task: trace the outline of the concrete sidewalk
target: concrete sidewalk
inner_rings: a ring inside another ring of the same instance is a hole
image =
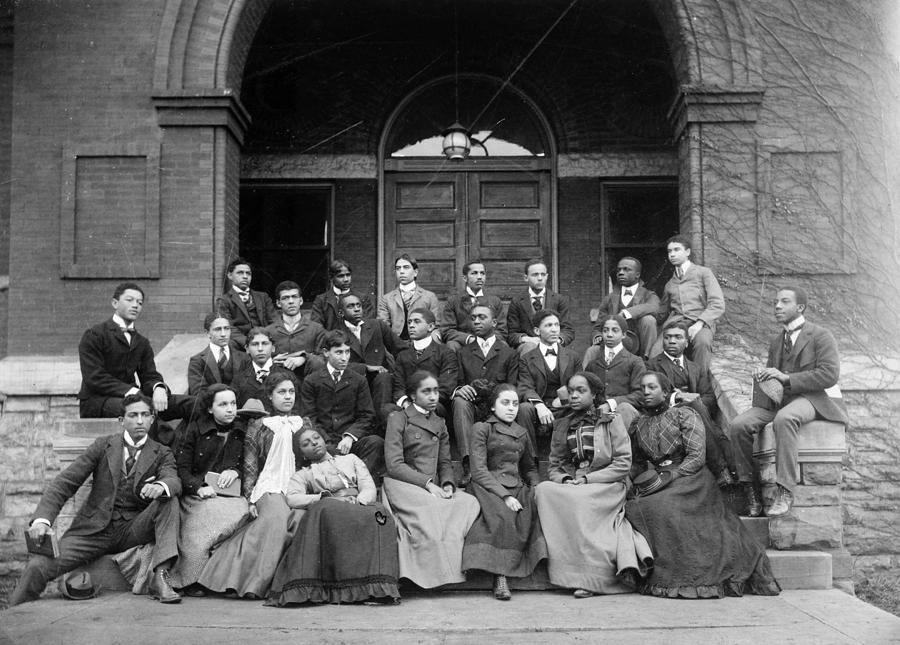
[[[784,592],[778,597],[748,597],[701,601],[665,600],[632,595],[608,596],[576,601],[568,591],[518,592],[510,603],[497,602],[486,593],[472,592],[419,593],[406,595],[400,606],[314,606],[270,608],[259,602],[217,598],[187,599],[179,605],[168,606],[128,593],[110,593],[93,600],[76,602],[58,598],[46,599],[0,612],[0,644],[45,644],[88,645],[122,643],[130,645],[153,644],[293,643],[439,644],[504,643],[552,645],[601,642],[621,644],[712,645],[718,643],[764,645],[769,643],[862,644],[900,643],[900,619],[837,590]]]

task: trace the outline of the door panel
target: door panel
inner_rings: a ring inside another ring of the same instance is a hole
[[[393,259],[404,251],[415,257],[419,264],[419,284],[443,297],[461,284],[461,269],[468,259],[482,258],[488,271],[487,287],[489,292],[505,295],[521,288],[524,262],[533,257],[544,257],[551,266],[550,181],[549,171],[522,171],[518,172],[444,172],[436,173],[390,172],[385,174],[385,290],[394,287]]]

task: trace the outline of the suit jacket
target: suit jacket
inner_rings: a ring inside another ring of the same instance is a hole
[[[550,400],[556,398],[556,391],[548,391],[549,369],[539,346],[518,357],[518,392],[520,401],[527,401],[531,399]],[[560,385],[567,385],[568,381],[579,369],[579,359],[573,351],[565,347],[560,347],[557,362],[560,375]]]
[[[304,379],[300,389],[300,407],[302,415],[310,417],[322,432],[323,439],[330,444],[337,444],[345,433],[351,435],[358,440],[372,433],[375,420],[374,407],[366,378],[349,368],[343,372],[340,382],[335,384],[327,368],[323,367],[312,372]]]
[[[395,334],[401,334],[405,324],[405,316],[402,296],[398,287],[379,298],[377,316],[381,320],[387,322]],[[432,292],[422,288],[417,285],[410,303],[408,311],[419,308],[429,309],[434,315],[437,322],[441,321],[441,308],[437,296]]]
[[[459,386],[470,384],[477,379],[484,379],[497,383],[508,383],[516,385],[518,381],[518,354],[498,337],[485,358],[477,342],[466,345],[457,352],[458,370],[458,377],[457,382]]]
[[[534,336],[532,321],[533,314],[535,313],[530,295],[527,290],[524,295],[517,296],[510,301],[507,314],[508,334],[508,341],[511,347],[518,347],[521,343],[522,336]],[[555,311],[559,317],[561,336],[560,343],[568,347],[574,341],[575,331],[569,316],[570,301],[568,297],[545,289],[543,310]]]
[[[406,393],[406,384],[409,377],[418,370],[425,370],[436,376],[439,384],[440,398],[448,401],[457,385],[458,377],[458,363],[456,354],[443,344],[434,341],[423,351],[421,357],[417,359],[414,347],[408,347],[402,350],[397,354],[393,371],[393,387],[392,398],[395,402],[401,399]]]
[[[470,452],[471,478],[483,488],[501,498],[514,493],[525,483],[533,487],[539,483],[540,479],[534,458],[535,452],[525,428],[514,422],[507,424],[501,422],[492,414],[486,421],[477,423],[473,426]]]
[[[712,385],[711,375],[708,369],[703,369],[697,364],[682,356],[684,367],[688,381],[687,392],[700,394],[700,399],[711,415],[713,415],[716,407],[716,397]],[[661,353],[647,360],[646,365],[647,369],[664,373],[674,384],[677,376],[676,372],[677,368],[665,354]]]
[[[648,315],[655,318],[660,308],[660,301],[656,293],[639,284],[636,289],[629,306],[625,309],[635,321],[644,316]],[[599,305],[599,313],[597,322],[593,326],[593,332],[592,343],[596,345],[601,337],[602,323],[604,317],[619,315],[623,310],[621,300],[622,287],[617,284]]]
[[[227,292],[220,295],[216,300],[216,308],[218,313],[228,318],[231,322],[233,327],[231,340],[233,345],[241,349],[245,348],[247,340],[246,335],[253,326],[248,309],[234,289],[229,287]],[[272,300],[265,292],[250,290],[250,294],[256,310],[256,314],[259,320],[259,326],[265,327],[275,322],[278,318],[278,313]]]
[[[117,491],[124,466],[124,443],[123,432],[97,438],[80,456],[52,481],[44,493],[31,520],[43,518],[53,523],[64,505],[92,475],[92,486],[87,499],[79,509],[68,531],[72,535],[86,536],[95,534],[106,528],[111,521]],[[168,448],[148,438],[141,451],[135,465],[133,484],[135,494],[139,494],[142,487],[151,481],[166,483],[173,498],[181,494],[181,483],[177,473],[174,455]],[[143,508],[149,505],[152,500],[142,500]]]
[[[189,394],[196,396],[212,384],[224,382],[217,363],[209,346],[190,358],[188,368],[188,382]],[[229,355],[229,360],[232,364],[233,375],[231,383],[239,372],[249,366],[252,361],[246,353],[237,351],[232,348]]]
[[[342,321],[342,326],[349,338],[349,344],[351,352],[350,362],[385,367],[391,369],[394,363],[394,357],[399,351],[407,346],[406,342],[401,340],[391,329],[389,325],[383,321],[375,318],[364,320],[361,327],[359,340]]]
[[[470,335],[474,335],[472,328],[470,316],[473,306],[470,295],[464,291],[460,293],[454,293],[448,296],[439,319],[439,327],[444,342],[455,341],[462,345],[466,344],[466,338]],[[497,336],[505,341],[507,336],[507,322],[502,303],[498,296],[486,294],[478,299],[479,306],[489,306],[495,316]]]
[[[702,320],[714,333],[717,320],[725,313],[725,303],[722,290],[714,274],[709,268],[693,263],[680,279],[675,272],[665,286],[657,316],[658,320],[663,323],[684,321],[690,323]]]
[[[840,372],[840,361],[836,342],[830,331],[816,324],[806,321],[797,338],[791,353],[785,365],[780,369],[790,375],[790,382],[785,388],[781,407],[800,396],[806,398],[823,418],[832,421],[847,424],[849,420],[843,399],[837,384]],[[779,332],[771,341],[768,353],[767,367],[777,367],[781,364],[783,348],[783,333]],[[776,404],[754,387],[753,406],[774,410]]]
[[[329,287],[327,291],[315,297],[310,314],[311,320],[320,324],[327,330],[344,329],[342,312],[333,289]],[[361,295],[363,318],[367,320],[375,317],[375,311],[369,295]]]
[[[569,479],[586,476],[588,483],[603,483],[622,482],[624,495],[624,484],[632,464],[632,452],[628,432],[619,416],[605,417],[595,416],[594,455],[590,464],[585,468],[572,462],[572,455],[567,444],[567,435],[573,421],[582,422],[584,417],[570,414],[554,421],[549,459],[548,476],[551,482],[562,483]]]
[[[205,485],[205,476],[208,471],[219,472],[230,469],[238,472],[238,477],[242,477],[243,465],[244,439],[245,433],[240,421],[236,420],[224,444],[220,446],[220,442],[217,433],[218,428],[211,415],[205,415],[201,418],[192,420],[188,426],[180,443],[176,457],[177,471],[182,484],[182,489],[185,494],[195,495],[200,488]]]
[[[385,439],[385,459],[388,476],[392,478],[424,488],[429,479],[438,486],[455,482],[451,460],[449,434],[444,420],[433,412],[428,418],[411,405],[404,410],[391,413],[388,418]]]
[[[599,376],[605,385],[605,399],[615,399],[617,404],[627,402],[639,409],[642,398],[640,390],[640,380],[646,370],[643,360],[623,348],[616,355],[607,367],[602,355],[589,363],[585,369]]]
[[[308,316],[303,315],[295,332],[288,332],[284,326],[283,319],[279,316],[275,322],[267,327],[272,337],[274,349],[272,354],[291,353],[302,351],[311,354],[317,354],[324,337],[325,331],[321,324],[311,320]]]
[[[132,340],[129,345],[124,333],[111,318],[85,331],[79,344],[79,358],[82,376],[82,384],[78,395],[79,399],[84,400],[94,397],[107,397],[123,398],[128,390],[136,386],[135,375],[138,379],[141,391],[151,397],[155,384],[165,383],[163,377],[156,369],[153,351],[148,340],[136,331],[132,333]]]

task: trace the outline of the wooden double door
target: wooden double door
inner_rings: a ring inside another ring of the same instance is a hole
[[[419,266],[419,284],[443,297],[461,284],[462,269],[467,261],[478,258],[484,262],[487,272],[486,291],[500,295],[510,294],[523,288],[524,263],[531,258],[543,258],[552,267],[551,171],[542,169],[522,171],[385,172],[385,290],[394,288],[393,259],[404,252],[416,258]]]

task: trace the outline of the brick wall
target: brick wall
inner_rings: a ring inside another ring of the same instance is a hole
[[[353,270],[353,289],[370,295],[375,303],[377,296],[377,284],[376,280],[377,262],[377,182],[370,180],[337,180],[334,185],[334,245],[332,253],[332,259],[342,258],[351,263]]]

